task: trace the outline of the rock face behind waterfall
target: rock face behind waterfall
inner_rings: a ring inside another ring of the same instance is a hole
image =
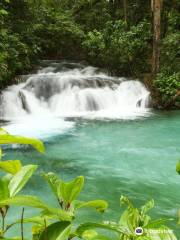
[[[143,84],[136,80],[128,80],[124,78],[111,77],[95,68],[88,66],[83,66],[82,64],[68,63],[63,62],[59,63],[54,62],[47,67],[43,68],[36,74],[30,75],[27,80],[23,83],[9,87],[1,94],[1,118],[7,118],[23,116],[29,114],[53,114],[62,117],[62,116],[69,117],[75,116],[78,117],[98,117],[109,118],[113,117],[120,118],[125,118],[131,116],[141,116],[148,111],[149,97],[149,93],[146,89]]]

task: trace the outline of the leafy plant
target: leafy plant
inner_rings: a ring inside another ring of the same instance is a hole
[[[9,173],[7,174],[6,174],[0,178],[0,212],[2,220],[2,228],[0,232],[2,238],[7,231],[13,224],[9,226],[5,226],[5,220],[8,212],[10,208],[10,205],[16,201],[21,197],[16,195],[23,189],[23,188],[29,180],[37,168],[37,166],[36,165],[32,165],[22,166],[21,161],[17,160],[14,160],[2,161],[2,151],[0,148],[0,169],[3,171]],[[12,143],[21,144],[30,144],[40,152],[44,152],[44,147],[43,143],[38,140],[21,137],[17,136],[13,136],[9,134],[4,130],[0,128],[0,143],[1,145],[8,144],[14,144]]]
[[[102,214],[107,209],[108,203],[102,200],[78,201],[77,199],[84,186],[84,177],[80,176],[68,182],[63,181],[61,178],[54,173],[42,173],[42,176],[49,186],[57,201],[57,206],[50,206],[35,196],[27,195],[19,195],[20,192],[29,180],[38,167],[35,165],[29,165],[23,166],[20,160],[10,160],[4,161],[0,160],[0,169],[5,173],[0,179],[0,212],[2,221],[2,225],[0,231],[0,238],[6,240],[5,236],[9,229],[19,223],[21,227],[21,237],[16,239],[24,239],[24,232],[23,225],[27,223],[32,223],[32,230],[33,240],[67,240],[71,239],[94,240],[108,240],[112,239],[119,240],[146,240],[163,239],[176,240],[175,235],[164,225],[166,220],[162,219],[154,220],[146,213],[154,207],[154,202],[152,199],[139,209],[135,208],[128,198],[124,196],[121,196],[120,201],[121,205],[126,205],[126,207],[118,222],[107,221],[102,223],[89,222],[85,222],[79,225],[75,224],[74,221],[77,217],[77,212],[82,208],[93,208]],[[25,138],[17,136],[12,136],[2,129],[0,131],[0,144],[8,144],[12,143],[25,144],[29,144],[36,148],[39,152],[44,152],[44,146],[39,140]],[[21,218],[8,225],[6,223],[7,214],[12,206],[22,206],[22,211]],[[28,218],[24,218],[24,207],[27,206],[41,210],[39,215]],[[135,231],[137,228],[141,228],[144,232],[142,236],[138,236]],[[0,156],[2,159],[3,154],[1,149],[0,152]]]
[[[150,216],[147,214],[154,206],[154,201],[152,200],[148,202],[139,209],[135,208],[128,198],[124,196],[121,196],[120,201],[121,205],[126,205],[127,207],[120,217],[119,222],[110,222],[108,221],[102,224],[98,224],[94,223],[95,224],[88,223],[82,224],[76,231],[81,234],[86,233],[92,234],[92,238],[87,239],[100,239],[95,237],[99,234],[96,232],[92,232],[92,229],[107,229],[116,233],[117,237],[116,239],[123,240],[134,240],[139,239],[146,240],[163,239],[161,240],[168,239],[172,239],[176,240],[175,236],[170,229],[165,226],[164,225],[166,221],[165,219],[152,220]],[[140,229],[143,233],[138,236],[136,231],[136,230]],[[106,239],[105,237],[101,239]]]
[[[159,91],[160,92],[163,104],[168,107],[174,105],[174,103],[178,101],[180,102],[179,96],[180,82],[180,73],[176,73],[170,74],[166,71],[165,71],[158,74],[154,82],[155,85]]]

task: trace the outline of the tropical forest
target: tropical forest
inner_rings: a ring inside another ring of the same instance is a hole
[[[180,240],[180,0],[0,0],[0,240]]]

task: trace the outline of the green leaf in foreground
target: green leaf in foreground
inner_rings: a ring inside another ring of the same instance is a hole
[[[61,182],[60,178],[54,173],[50,172],[49,173],[45,174],[47,173],[42,173],[43,178],[46,180],[50,187],[52,191],[56,196],[56,197],[60,199],[61,198],[60,187]]]
[[[100,212],[104,212],[107,208],[108,207],[108,203],[106,201],[102,200],[93,200],[91,201],[86,202],[82,201],[79,201],[75,202],[75,209],[86,207],[89,207],[94,208],[98,211]]]
[[[16,173],[10,181],[9,185],[10,195],[11,197],[16,195],[25,185],[28,181],[34,172],[37,168],[37,166],[35,165],[28,165],[23,167],[22,167],[20,171]]]
[[[7,206],[5,205],[12,206],[25,206],[42,209],[43,210],[42,215],[42,217],[45,217],[52,218],[64,221],[71,221],[72,219],[72,218],[71,214],[63,210],[55,208],[53,208],[49,206],[37,197],[29,195],[18,195],[20,196],[16,196],[9,198],[5,199],[1,201],[0,202],[0,206]]]
[[[8,185],[8,181],[4,180],[5,179],[0,179],[0,201],[4,199],[9,198],[10,195]]]
[[[7,161],[0,161],[0,169],[4,171],[13,175],[20,171],[22,167],[21,162],[18,160],[9,160]]]
[[[75,200],[77,196],[78,196],[82,189],[84,185],[84,177],[82,176],[80,176],[76,178],[72,181],[67,183],[62,181],[61,180],[60,186],[60,190],[62,199],[64,200],[66,204],[70,203],[74,200]]]
[[[23,206],[27,206],[37,208],[44,209],[49,207],[44,203],[37,197],[28,195],[18,195],[20,196],[16,196],[2,200],[0,201],[0,205],[3,206],[8,205]]]
[[[40,240],[46,240],[44,239],[53,240],[67,240],[70,234],[71,227],[70,222],[57,222],[55,223],[54,223],[48,226],[41,235],[40,238]]]
[[[31,145],[38,151],[42,153],[46,152],[45,151],[44,145],[41,141],[34,138],[29,138],[18,136],[13,136],[7,133],[5,130],[1,129],[0,130],[0,144],[16,144]]]

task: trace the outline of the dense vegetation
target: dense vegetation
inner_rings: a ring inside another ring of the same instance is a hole
[[[179,44],[180,34],[179,30],[180,16],[179,12],[180,4],[179,0],[164,0],[161,12],[161,38],[158,46],[160,53],[160,67],[154,75],[152,72],[153,35],[154,37],[152,10],[151,5],[154,0],[108,0],[60,0],[2,0],[0,3],[0,87],[2,88],[13,82],[12,79],[16,76],[30,70],[36,64],[38,59],[59,59],[63,58],[88,61],[91,64],[108,69],[111,73],[120,75],[137,77],[143,80],[152,91],[155,100],[155,105],[165,107],[180,106],[179,96],[180,94],[180,63],[179,59],[180,49]]]
[[[77,198],[81,191],[84,185],[84,177],[80,176],[69,182],[65,182],[58,176],[53,173],[42,173],[42,176],[49,186],[57,202],[52,206],[38,198],[37,196],[27,195],[23,195],[20,193],[29,180],[37,169],[37,165],[29,165],[23,166],[20,160],[2,160],[2,151],[0,148],[0,170],[5,173],[0,176],[0,221],[1,225],[0,230],[0,239],[5,240],[19,239],[20,240],[27,239],[24,229],[24,224],[32,224],[32,240],[68,240],[72,239],[95,240],[137,240],[153,240],[157,239],[162,240],[176,240],[176,238],[172,231],[166,226],[165,226],[167,219],[162,219],[152,220],[148,213],[154,206],[154,202],[152,199],[139,209],[135,208],[128,198],[124,196],[121,196],[120,201],[121,205],[125,205],[126,208],[120,217],[118,222],[108,221],[102,223],[96,222],[84,222],[79,225],[75,223],[75,219],[78,218],[77,212],[82,208],[93,208],[102,214],[107,209],[108,203],[102,200],[78,201]],[[40,141],[17,136],[12,136],[2,129],[0,129],[0,144],[10,144],[14,143],[21,144],[27,144],[31,145],[40,152],[44,153],[44,146]],[[8,212],[15,206],[22,206],[22,213],[18,213],[21,217],[13,222],[7,224]],[[30,207],[40,209],[40,214],[26,219],[25,207]],[[20,224],[20,232],[18,233],[16,238],[11,239],[7,238],[9,230],[17,224]]]

